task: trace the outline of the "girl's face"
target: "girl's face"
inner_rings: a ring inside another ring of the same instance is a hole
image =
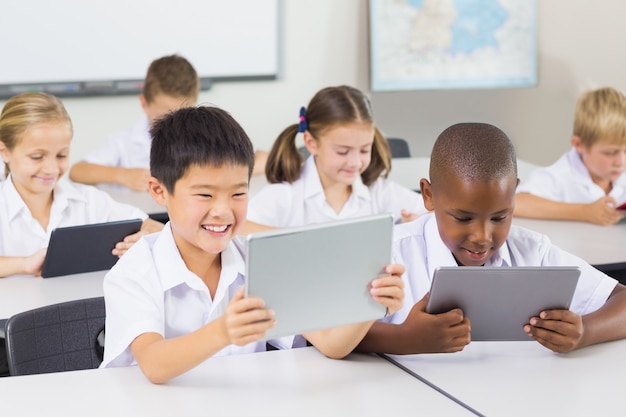
[[[357,123],[337,126],[324,132],[315,139],[307,130],[304,135],[304,140],[309,152],[315,156],[316,164],[322,184],[325,188],[332,185],[341,184],[348,186],[352,185],[358,176],[369,167],[374,137],[374,126],[370,124]]]
[[[27,128],[22,134],[13,150],[9,150],[0,144],[0,153],[4,161],[9,167],[13,183],[19,193],[23,196],[27,194],[40,194],[51,193],[57,182],[68,168],[70,144],[72,137],[72,131],[69,123],[65,121],[59,121],[42,124]]]

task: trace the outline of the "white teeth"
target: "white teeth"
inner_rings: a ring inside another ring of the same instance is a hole
[[[221,225],[223,226],[202,226],[204,229],[209,231],[216,232],[224,232],[227,228],[229,226],[225,225]]]

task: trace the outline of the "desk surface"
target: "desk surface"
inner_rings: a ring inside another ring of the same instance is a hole
[[[133,416],[189,416],[193,415],[272,416],[359,416],[428,415],[463,416],[472,415],[469,411],[410,375],[377,356],[354,354],[343,360],[332,360],[323,356],[314,348],[297,349],[213,358],[164,385],[152,385],[141,373],[138,367],[103,369],[4,378],[0,378],[0,391],[4,393],[1,410],[8,415],[36,415],[62,412],[67,415],[109,416],[119,414]]]
[[[45,279],[40,277],[24,276],[18,276],[0,279],[0,319],[6,319],[17,313],[44,306],[72,300],[102,296],[103,294],[102,282],[106,271],[93,272]]]
[[[578,256],[594,266],[602,265],[626,263],[626,222],[621,222],[617,224],[608,226],[601,226],[583,222],[540,220],[520,218],[514,218],[513,224],[531,229],[547,235],[554,244],[571,253]]]
[[[473,342],[461,352],[448,354],[414,355],[402,356],[388,355],[393,359],[444,391],[469,405],[479,412],[489,416],[620,416],[626,414],[626,399],[624,395],[626,368],[626,339],[589,347],[566,354],[556,354],[534,342]]]

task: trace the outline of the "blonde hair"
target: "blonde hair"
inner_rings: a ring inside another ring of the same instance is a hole
[[[22,134],[29,128],[42,124],[60,122],[66,122],[73,134],[73,129],[70,117],[61,101],[54,96],[48,94],[36,92],[26,92],[13,97],[6,102],[0,114],[0,140],[10,152],[20,143]],[[5,164],[5,176],[9,174],[9,166]]]
[[[371,185],[381,176],[387,176],[391,168],[391,153],[387,140],[374,124],[371,106],[368,98],[358,89],[348,86],[326,87],[316,93],[309,103],[304,117],[306,121],[307,129],[316,140],[325,132],[339,126],[355,123],[373,125],[375,130],[370,164],[361,175],[362,180],[365,185]],[[269,183],[279,183],[285,181],[292,183],[299,178],[302,170],[303,157],[297,149],[295,143],[295,139],[298,132],[299,124],[292,124],[283,130],[274,143],[270,151],[266,165],[265,173]]]
[[[581,95],[577,101],[575,109],[574,126],[573,134],[581,139],[582,144],[588,148],[601,141],[613,144],[623,145],[626,144],[626,97],[622,93],[615,89],[610,87],[606,87],[588,91]]]
[[[191,63],[181,56],[177,55],[171,55],[162,57],[153,61],[149,67],[144,81],[143,94],[148,103],[152,103],[155,98],[161,94],[172,97],[183,98],[189,100],[192,106],[198,99],[200,87],[200,81],[197,73]]]

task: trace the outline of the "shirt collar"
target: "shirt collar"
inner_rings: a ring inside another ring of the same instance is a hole
[[[53,191],[54,195],[53,207],[56,212],[61,212],[69,205],[72,200],[86,202],[85,196],[80,193],[76,188],[68,184],[66,180],[61,180],[57,182]],[[24,201],[17,191],[12,180],[10,173],[6,180],[2,184],[2,193],[7,203],[9,222],[16,217],[24,210],[29,210]]]
[[[304,199],[313,197],[319,194],[323,194],[323,189],[313,155],[311,155],[306,160],[302,171],[301,178],[304,183]],[[352,185],[352,194],[360,199],[371,200],[370,188],[363,184],[361,176],[359,175]]]
[[[203,281],[194,273],[190,271],[185,264],[176,245],[172,232],[170,224],[168,222],[159,234],[153,249],[153,255],[163,288],[166,291],[175,287],[181,284],[185,284],[194,290],[203,291],[207,291],[207,288]],[[236,280],[239,275],[244,277],[245,269],[245,263],[240,252],[232,241],[231,241],[221,254],[222,269],[220,275],[220,281],[218,287],[218,293],[222,292]],[[215,294],[214,299],[218,299],[219,294]]]

